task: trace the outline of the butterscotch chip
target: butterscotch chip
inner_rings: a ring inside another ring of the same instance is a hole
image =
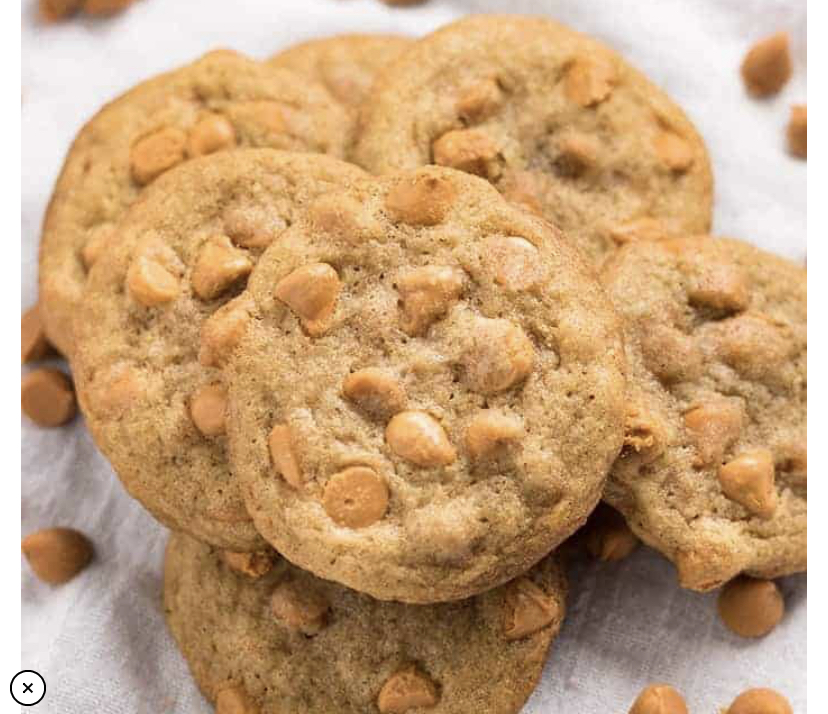
[[[466,350],[463,359],[470,388],[484,394],[491,394],[507,390],[525,380],[531,372],[534,364],[535,353],[533,344],[519,326],[502,319],[480,319],[477,323],[470,347]]]
[[[604,284],[626,323],[629,401],[637,414],[629,422],[627,448],[613,465],[604,495],[608,503],[620,511],[641,539],[676,563],[680,586],[701,591],[712,589],[742,574],[757,578],[775,578],[805,569],[807,562],[807,275],[801,267],[736,240],[703,236],[627,244],[608,260],[603,272]],[[645,459],[636,448],[648,449],[647,421],[659,424],[658,449]]]
[[[486,258],[495,280],[499,284],[506,290],[517,292],[532,289],[538,286],[545,277],[542,263],[538,260],[539,254],[537,248],[524,238],[514,236],[502,237],[489,238],[486,243]]]
[[[753,514],[766,519],[772,517],[777,507],[778,499],[774,479],[775,468],[772,452],[765,448],[756,448],[742,453],[719,468],[719,479],[723,492],[727,497],[743,506]]]
[[[568,69],[565,76],[565,93],[570,100],[584,107],[592,107],[607,99],[612,91],[616,80],[616,70],[609,61],[584,57],[575,61]]]
[[[231,148],[235,146],[237,140],[235,130],[231,122],[226,118],[220,115],[210,115],[203,118],[191,129],[188,139],[187,149],[189,156],[196,157]]]
[[[77,410],[75,395],[71,380],[61,371],[53,369],[41,368],[32,371],[23,376],[21,387],[21,403],[23,412],[27,417],[40,426],[49,427],[56,427],[67,423],[73,419]]]
[[[416,708],[430,708],[437,705],[439,698],[436,686],[429,677],[413,666],[396,672],[388,679],[381,689],[377,699],[377,705],[381,714],[402,714]]]
[[[23,364],[44,359],[49,355],[52,349],[45,334],[37,305],[34,305],[24,312],[21,319],[21,363]]]
[[[272,207],[255,203],[242,202],[228,206],[223,215],[224,231],[236,246],[251,249],[262,249],[267,247],[287,226],[285,219]]]
[[[558,138],[557,147],[560,153],[559,165],[561,169],[573,175],[578,175],[595,165],[599,158],[600,147],[597,139],[587,134],[575,131],[568,131]]]
[[[661,160],[668,169],[677,172],[684,172],[691,166],[694,160],[694,155],[691,146],[682,138],[672,131],[664,130],[657,135],[654,143],[656,152]]]
[[[340,194],[329,194],[321,196],[309,207],[310,219],[316,228],[346,242],[357,244],[367,240],[382,239],[382,226],[374,217],[366,213],[363,207],[351,199]]]
[[[96,15],[107,15],[116,13],[125,9],[136,0],[84,0],[83,5],[83,9],[87,14]]]
[[[88,401],[91,412],[102,418],[119,420],[140,397],[142,389],[138,372],[136,368],[126,363],[116,363],[95,376],[88,390],[89,397]]]
[[[638,695],[628,714],[688,714],[688,710],[684,699],[680,693],[671,686],[664,684],[654,684],[647,687]]]
[[[83,0],[39,0],[39,9],[41,18],[49,22],[61,20],[70,16],[80,9]]]
[[[786,698],[774,690],[766,688],[757,688],[745,691],[735,699],[727,710],[726,714],[793,714],[793,709]]]
[[[635,403],[630,403],[627,408],[625,420],[624,447],[624,454],[627,458],[633,453],[644,463],[650,463],[659,457],[666,447],[667,439],[666,429],[660,416]]]
[[[158,307],[171,302],[178,297],[180,290],[179,279],[161,263],[147,256],[139,255],[133,260],[126,277],[127,288],[132,296],[137,302],[146,307]]]
[[[290,427],[284,424],[277,424],[272,429],[268,438],[268,448],[272,462],[277,472],[294,488],[300,488],[303,483],[303,476],[296,455],[292,441]]]
[[[295,581],[288,581],[279,584],[272,593],[270,602],[272,614],[288,628],[309,636],[317,634],[326,626],[329,606],[325,598],[315,592],[300,588]]]
[[[401,180],[386,194],[385,207],[392,220],[418,226],[430,226],[439,224],[445,219],[456,199],[456,191],[453,185],[445,178],[424,170]]]
[[[495,143],[484,131],[476,129],[459,130],[449,131],[434,142],[432,149],[435,164],[446,166],[487,178],[494,179],[499,173],[496,160],[498,154],[498,149]]]
[[[157,131],[141,138],[133,145],[130,156],[131,169],[133,178],[138,184],[143,185],[150,183],[161,174],[183,161],[185,157],[187,142],[187,136],[182,130],[169,127]]]
[[[587,533],[586,546],[588,551],[594,558],[606,562],[615,562],[626,558],[637,548],[639,541],[620,514],[616,511],[602,504],[591,517],[587,527]]]
[[[239,343],[244,335],[250,320],[251,302],[243,295],[223,306],[204,322],[200,335],[200,347],[198,355],[199,362],[205,367],[210,366],[217,367],[223,364]]]
[[[755,44],[749,51],[742,62],[741,69],[742,77],[749,92],[756,96],[766,96],[777,93],[787,82],[792,72],[792,63],[789,47],[789,39],[787,33],[779,32],[764,39]]]
[[[308,333],[313,336],[319,336],[325,333],[329,328],[341,287],[341,283],[335,269],[326,263],[316,263],[296,269],[277,283],[274,292],[275,296],[285,303],[297,314]]]
[[[216,714],[259,714],[261,709],[252,701],[243,687],[230,687],[221,690],[218,694],[216,700]]]
[[[378,521],[384,516],[388,506],[389,497],[388,488],[383,478],[372,469],[365,467],[351,467],[332,475],[324,489],[323,505],[328,515],[337,524],[351,528],[361,528],[366,527]]]
[[[522,425],[518,419],[495,410],[487,409],[480,412],[473,417],[468,426],[465,435],[465,444],[470,456],[474,459],[486,458],[497,454],[505,447],[518,441],[523,434]]]
[[[718,598],[718,612],[725,625],[736,634],[745,637],[763,637],[773,630],[783,617],[785,608],[781,593],[773,581],[748,578],[738,578],[729,582],[721,591]]]
[[[405,411],[393,416],[386,429],[386,440],[390,449],[398,456],[419,466],[428,467],[444,466],[456,461],[456,451],[449,441],[445,431],[441,424],[426,412],[418,411]]]
[[[275,557],[274,551],[242,552],[230,551],[226,550],[222,552],[222,559],[228,566],[236,572],[253,579],[257,579],[261,578],[271,571],[274,565]]]
[[[215,236],[207,241],[201,250],[193,268],[190,278],[193,289],[197,296],[205,300],[212,300],[219,296],[249,274],[253,266],[253,262],[247,253],[234,247],[229,238],[225,236]]]
[[[378,419],[386,420],[404,409],[407,401],[405,390],[398,380],[379,369],[373,368],[367,368],[348,375],[343,383],[343,395],[366,413]]]
[[[486,79],[471,85],[464,90],[459,97],[456,106],[458,115],[465,120],[474,122],[483,120],[495,114],[503,104],[504,94],[498,83],[495,79]]]
[[[198,430],[205,436],[218,436],[225,433],[225,417],[227,398],[226,389],[221,385],[217,384],[203,385],[194,393],[189,406],[192,420]]]
[[[790,119],[787,128],[787,134],[788,148],[791,154],[800,158],[807,158],[807,105],[794,105],[791,109]]]
[[[52,585],[62,584],[72,579],[88,565],[93,556],[93,547],[86,537],[75,529],[56,527],[41,530],[30,534],[23,539],[21,545],[22,552],[36,576],[41,580]]]
[[[609,234],[615,244],[621,246],[631,242],[642,241],[661,240],[669,235],[669,231],[662,220],[649,217],[644,217],[612,226],[609,230]]]
[[[408,334],[414,336],[423,334],[432,323],[444,315],[461,295],[465,279],[465,273],[457,268],[438,266],[427,266],[404,273],[397,282],[397,289],[400,295],[402,311],[401,327]]]
[[[527,577],[522,577],[508,585],[508,593],[505,599],[506,617],[504,635],[507,640],[514,640],[526,637],[549,625],[554,621],[562,617],[558,603],[550,597],[539,587]]]

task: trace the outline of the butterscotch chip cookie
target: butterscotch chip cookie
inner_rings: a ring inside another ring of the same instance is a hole
[[[167,547],[163,595],[167,622],[204,696],[217,703],[217,712],[255,714],[415,714],[462,714],[473,711],[501,714],[517,713],[537,684],[550,645],[563,619],[566,584],[559,564],[550,556],[517,580],[468,600],[447,604],[420,606],[378,601],[331,582],[321,580],[279,558],[267,574],[255,580],[229,569],[215,550],[177,533]]]
[[[712,180],[706,148],[691,122],[668,97],[605,45],[546,19],[491,15],[468,17],[443,28],[417,42],[380,76],[364,106],[363,128],[354,154],[358,163],[378,174],[435,162],[485,177],[510,199],[549,219],[593,259],[600,259],[618,245],[646,234],[655,237],[708,232],[711,220]]]
[[[630,366],[625,447],[613,468],[604,498],[624,514],[630,527],[642,540],[661,551],[676,564],[682,586],[698,590],[714,588],[742,572],[767,579],[806,569],[807,477],[806,407],[807,395],[807,303],[805,269],[736,240],[678,239],[670,242],[628,245],[607,264],[602,277],[613,302],[626,321],[627,356]]]
[[[254,530],[225,457],[225,390],[213,356],[214,350],[232,337],[232,329],[204,335],[201,329],[205,319],[239,294],[260,252],[295,220],[297,213],[314,198],[365,174],[358,168],[326,156],[248,148],[193,160],[157,179],[119,224],[117,241],[109,243],[93,266],[78,312],[76,327],[80,340],[74,363],[80,399],[94,437],[131,494],[162,522],[219,546],[239,551],[254,550],[264,545]]]
[[[288,71],[269,67],[229,51],[216,51],[190,65],[149,80],[110,103],[83,128],[72,145],[54,191],[45,219],[40,254],[40,297],[42,314],[48,337],[59,350],[71,358],[73,351],[72,322],[88,272],[108,241],[120,238],[114,225],[140,192],[166,171],[194,157],[238,147],[263,146],[288,150],[318,152],[341,156],[345,151],[347,114],[322,86]]]
[[[349,191],[322,197],[265,253],[241,299],[250,317],[225,369],[231,416],[228,426],[234,472],[242,482],[247,506],[261,534],[296,565],[382,599],[431,602],[467,597],[522,573],[581,525],[595,505],[608,468],[621,446],[624,372],[619,323],[588,267],[554,227],[505,201],[484,181],[450,169],[430,167],[360,183]],[[218,313],[209,323],[219,328],[229,317]]]

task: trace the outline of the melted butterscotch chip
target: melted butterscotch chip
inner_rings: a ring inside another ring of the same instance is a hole
[[[319,336],[325,333],[329,328],[341,287],[341,283],[335,269],[326,263],[315,263],[296,269],[277,284],[274,291],[275,296],[289,306],[298,316],[303,326],[311,336]]]
[[[139,255],[132,262],[127,274],[127,286],[130,293],[137,302],[146,307],[159,307],[176,299],[180,291],[180,284],[178,278],[161,264],[147,257]]]
[[[265,100],[254,100],[256,101],[240,102],[234,108],[234,114],[239,122],[251,128],[256,135],[262,138],[270,136],[285,134],[288,130],[288,125],[284,108],[277,102]]]
[[[740,504],[753,514],[764,519],[771,518],[776,510],[778,499],[775,484],[775,468],[772,451],[765,448],[756,448],[744,452],[721,467],[718,474],[723,493],[730,499]]]
[[[508,291],[516,292],[530,290],[540,285],[547,276],[537,248],[524,238],[512,236],[496,236],[487,239],[483,253],[488,268],[492,273],[496,282]]]
[[[423,334],[433,322],[443,316],[451,306],[461,295],[466,275],[460,269],[443,266],[427,266],[409,271],[398,278],[397,287],[402,305],[402,329],[408,334],[414,336]]]
[[[317,229],[347,243],[356,245],[368,240],[377,240],[382,238],[383,228],[379,221],[363,206],[350,197],[339,194],[325,194],[317,199],[309,208],[309,217],[313,226]]]
[[[304,480],[294,449],[289,426],[282,424],[277,424],[272,429],[268,438],[268,446],[271,459],[276,471],[292,486],[298,489],[302,487]]]
[[[680,173],[689,169],[695,158],[690,144],[674,132],[667,130],[663,130],[658,133],[654,141],[654,147],[657,155],[664,165],[672,171]]]
[[[469,86],[459,97],[456,107],[458,115],[467,121],[472,122],[482,121],[496,113],[502,105],[504,98],[503,92],[495,79],[485,79]]]
[[[226,304],[218,310],[203,324],[200,337],[199,363],[205,366],[220,367],[227,359],[241,340],[246,331],[251,318],[250,311],[252,305],[248,296],[242,295]]]
[[[773,378],[793,347],[790,337],[783,324],[761,313],[746,312],[731,319],[719,323],[715,338],[716,351],[723,361],[744,376],[754,379]]]
[[[327,615],[330,606],[325,599],[318,593],[301,585],[295,581],[289,581],[278,584],[271,595],[271,611],[276,618],[289,629],[310,636],[318,634],[327,624]]]
[[[405,178],[392,187],[385,198],[385,208],[392,220],[413,225],[431,226],[441,223],[451,209],[456,199],[456,190],[448,179],[430,174],[425,170],[411,177]]]
[[[211,300],[219,296],[230,288],[240,280],[247,277],[252,270],[253,262],[245,251],[236,248],[227,236],[214,236],[205,243],[198,256],[190,277],[191,284],[196,295],[203,300]]]
[[[390,449],[398,456],[421,467],[445,466],[455,461],[457,455],[440,423],[425,411],[405,411],[393,416],[386,429],[386,440]]]
[[[694,407],[684,415],[684,423],[696,447],[697,453],[695,463],[700,466],[711,465],[721,461],[725,452],[740,436],[743,425],[742,409],[738,404],[730,400],[721,399],[707,402]]]
[[[556,148],[559,153],[558,166],[568,174],[577,175],[582,173],[596,164],[600,149],[598,141],[595,137],[578,131],[570,130],[560,135],[556,142]]]
[[[749,92],[756,96],[767,96],[776,93],[786,84],[792,73],[792,63],[789,47],[789,41],[787,33],[779,32],[764,39],[753,46],[744,58],[741,68],[742,76]]]
[[[274,564],[275,558],[275,551],[242,552],[230,551],[226,550],[222,552],[222,559],[230,568],[236,572],[252,579],[258,579],[270,572]]]
[[[273,241],[287,226],[285,219],[273,208],[260,205],[243,203],[239,205],[232,205],[225,210],[223,217],[224,230],[235,245],[244,248],[260,249],[269,246]]]
[[[367,368],[348,375],[343,383],[343,395],[357,406],[360,410],[377,419],[385,420],[404,409],[406,404],[406,394],[402,385],[396,378],[377,368]]]
[[[430,708],[436,706],[439,701],[437,688],[433,681],[416,667],[412,665],[395,673],[385,682],[377,698],[377,706],[381,714],[405,714],[419,708]]]
[[[643,463],[648,463],[653,461],[662,454],[666,446],[667,436],[666,430],[660,418],[655,414],[636,404],[629,404],[625,419],[624,448],[627,455],[634,454],[641,458]]]
[[[132,176],[136,183],[144,185],[149,183],[166,171],[180,163],[186,158],[187,135],[181,130],[174,128],[164,128],[142,138],[132,146],[130,157]]]
[[[476,459],[486,458],[495,455],[509,445],[514,443],[520,439],[524,432],[520,420],[515,417],[493,410],[489,409],[480,411],[470,421],[465,434],[465,444],[471,458]]]
[[[533,369],[535,355],[534,346],[521,327],[507,320],[479,318],[471,337],[471,344],[462,357],[470,389],[483,394],[491,394],[507,390],[525,380]]]
[[[225,433],[225,415],[227,400],[227,391],[220,383],[201,386],[192,396],[189,407],[190,415],[195,426],[204,436],[218,436]]]
[[[692,305],[725,312],[736,312],[746,310],[750,301],[750,294],[746,275],[739,267],[729,261],[720,261],[707,260],[696,265],[693,273],[690,277],[688,288],[688,297]]]
[[[383,518],[387,510],[389,499],[388,488],[383,478],[372,469],[367,467],[358,466],[348,468],[331,476],[325,488],[323,498],[323,507],[331,519],[339,525],[355,529],[369,526]]]
[[[508,593],[505,600],[505,618],[504,635],[507,640],[521,639],[528,636],[549,625],[560,617],[561,613],[557,602],[546,594],[542,589],[529,579],[525,577],[521,577],[509,585]]]
[[[584,107],[594,106],[606,100],[611,93],[616,81],[616,72],[614,67],[608,59],[591,58],[584,57],[576,60],[570,66],[565,75],[565,92],[568,99]]]
[[[188,140],[188,154],[193,157],[205,155],[232,148],[236,143],[236,135],[235,130],[231,122],[223,116],[214,114],[203,118],[191,129]]]
[[[434,163],[470,173],[492,180],[499,176],[499,167],[496,161],[498,154],[497,145],[485,131],[477,129],[465,129],[449,131],[434,142],[432,147]]]

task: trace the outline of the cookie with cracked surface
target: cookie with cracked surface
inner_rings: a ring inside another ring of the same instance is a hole
[[[217,704],[217,711],[250,714],[343,714],[427,712],[431,714],[459,714],[471,711],[505,714],[518,712],[538,682],[551,641],[556,637],[564,615],[566,584],[562,569],[552,555],[515,581],[466,601],[424,606],[378,601],[307,573],[276,557],[270,571],[255,578],[232,570],[215,550],[178,533],[168,543],[165,566],[164,598],[167,623],[204,695]]]
[[[189,65],[144,82],[104,107],[79,133],[69,151],[46,214],[41,241],[39,278],[42,315],[49,339],[65,356],[73,357],[72,321],[90,268],[110,237],[116,240],[115,224],[144,188],[169,169],[189,159],[234,147],[261,147],[345,155],[347,114],[322,86],[290,72],[262,64],[230,51],[215,51]]]
[[[210,327],[222,333],[241,307],[248,318],[226,361],[231,461],[257,529],[278,550],[300,567],[382,599],[429,603],[466,597],[504,582],[525,571],[581,525],[598,500],[608,469],[622,445],[624,366],[620,324],[592,272],[575,249],[550,224],[510,204],[480,178],[442,167],[428,167],[396,176],[365,180],[339,195],[323,196],[264,254],[238,306],[213,316]]]
[[[248,516],[225,456],[225,392],[209,346],[228,335],[210,335],[207,348],[199,355],[201,327],[206,318],[240,292],[254,263],[266,245],[279,235],[308,201],[364,175],[358,168],[327,156],[259,149],[242,149],[193,160],[157,179],[118,224],[118,240],[109,243],[92,268],[79,307],[75,328],[79,338],[74,364],[79,397],[92,433],[129,492],[163,523],[221,547],[244,550],[263,546]]]
[[[624,514],[631,528],[642,540],[661,551],[676,564],[681,585],[696,590],[709,590],[742,573],[769,579],[806,569],[807,489],[807,314],[806,271],[795,264],[732,239],[677,239],[666,242],[626,246],[607,263],[602,277],[613,302],[626,321],[626,342],[630,370],[626,444],[611,473],[604,499]]]
[[[497,15],[466,17],[418,41],[380,76],[364,106],[363,128],[353,157],[373,173],[385,173],[431,163],[450,166],[485,177],[509,198],[548,218],[594,260],[600,260],[621,244],[642,238],[706,233],[711,225],[712,177],[705,145],[688,118],[665,94],[612,50],[592,39],[547,19]]]

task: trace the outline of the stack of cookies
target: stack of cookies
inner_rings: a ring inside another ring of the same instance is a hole
[[[305,43],[262,63],[228,51],[212,52],[193,64],[149,80],[106,106],[79,134],[68,155],[45,219],[40,262],[40,313],[49,341],[70,360],[79,403],[96,442],[131,495],[174,532],[167,550],[164,600],[168,624],[200,687],[221,714],[518,712],[535,686],[564,615],[566,586],[559,546],[581,528],[602,499],[619,511],[634,534],[675,563],[682,587],[708,591],[742,574],[769,579],[806,568],[806,282],[804,269],[736,240],[711,238],[712,176],[704,143],[683,111],[608,47],[549,20],[481,15],[461,20],[417,41],[391,36],[347,36]]]

